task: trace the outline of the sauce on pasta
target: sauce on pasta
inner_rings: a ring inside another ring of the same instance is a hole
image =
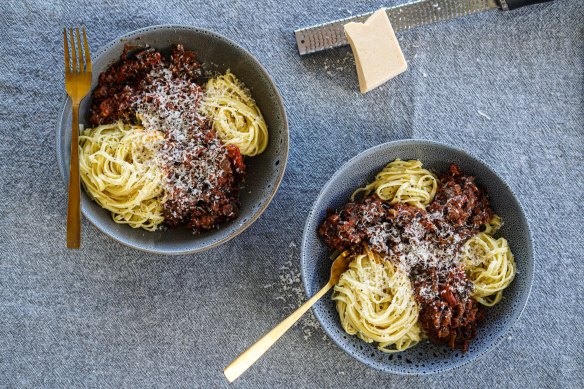
[[[506,240],[493,238],[501,220],[494,215],[486,195],[475,183],[473,177],[464,175],[454,163],[440,178],[424,169],[421,162],[396,160],[388,164],[375,178],[373,182],[355,191],[351,201],[328,215],[319,228],[319,234],[331,249],[355,257],[351,274],[347,276],[354,284],[367,285],[394,285],[397,279],[408,279],[407,287],[402,285],[401,296],[408,296],[408,304],[415,304],[416,319],[403,328],[403,334],[420,333],[419,337],[409,342],[395,343],[388,349],[386,344],[377,340],[382,351],[400,351],[415,344],[421,336],[466,351],[484,314],[484,306],[492,306],[501,300],[503,291],[512,281],[515,273],[514,260]],[[337,305],[343,329],[369,342],[375,340],[371,333],[371,315],[353,313],[361,310],[359,301],[379,301],[378,289],[335,287],[334,300],[339,295],[352,296],[341,299],[345,302]],[[405,323],[403,317],[390,314],[396,307],[387,301],[374,311],[386,320],[374,322],[385,328],[395,328],[396,323]],[[391,263],[391,277],[379,270],[372,272],[371,268],[385,269],[385,262]]]
[[[160,226],[171,227],[186,225],[195,233],[218,228],[221,224],[237,218],[240,206],[239,191],[246,174],[245,156],[253,157],[264,151],[268,141],[267,125],[247,88],[230,72],[203,82],[202,66],[194,53],[177,45],[167,57],[151,47],[137,52],[126,46],[119,61],[100,74],[98,85],[93,93],[89,121],[95,128],[89,129],[80,144],[81,158],[86,161],[86,170],[82,178],[86,190],[100,205],[111,211],[114,221],[153,231]],[[124,164],[121,158],[139,162],[146,157],[140,155],[146,149],[142,137],[133,136],[133,143],[129,156],[120,156],[116,166],[120,187],[126,188],[128,198],[139,199],[146,193],[157,193],[142,201],[135,201],[128,205],[132,211],[111,205],[119,201],[110,190],[95,183],[108,182],[108,166],[115,162],[103,163],[97,169],[95,161],[105,147],[113,155],[121,154],[122,143],[110,142],[99,135],[105,128],[142,134],[157,134],[159,141],[155,150],[148,151],[149,165],[159,173],[153,182],[149,175],[142,176],[142,170],[137,169],[134,162]],[[149,182],[143,187],[135,186],[136,182]]]

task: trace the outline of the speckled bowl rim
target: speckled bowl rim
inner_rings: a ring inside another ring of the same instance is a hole
[[[215,32],[201,28],[191,26],[171,24],[162,24],[149,26],[132,31],[112,40],[99,49],[93,56],[94,61],[115,45],[126,39],[132,39],[150,30],[177,29],[188,30],[200,33],[207,34],[234,46],[246,53],[263,73],[275,92],[274,97],[277,101],[277,105],[282,107],[285,136],[283,137],[285,144],[282,150],[280,161],[283,165],[274,183],[271,191],[262,204],[249,219],[227,236],[208,245],[190,250],[172,251],[148,249],[121,239],[97,225],[91,217],[87,216],[86,209],[82,201],[81,206],[82,213],[91,224],[105,235],[124,245],[144,252],[167,255],[179,255],[200,253],[216,247],[227,242],[241,234],[249,227],[264,213],[276,194],[283,179],[288,162],[290,138],[289,125],[283,99],[272,77],[263,65],[249,51],[225,36]],[[62,157],[63,153],[60,140],[60,127],[63,122],[67,105],[70,99],[67,94],[63,92],[61,107],[57,118],[56,133],[55,137],[57,162],[60,174],[67,187],[68,181],[68,171]]]
[[[321,189],[308,214],[303,233],[300,255],[300,274],[307,298],[313,297],[308,294],[310,289],[305,276],[305,267],[307,248],[307,235],[317,233],[309,230],[311,217],[315,214],[315,205],[321,201],[322,195],[331,184],[344,174],[347,167],[360,160],[370,155],[389,148],[410,145],[437,146],[451,151],[458,152],[471,159],[481,164],[494,175],[499,178],[516,202],[526,224],[529,244],[526,259],[534,264],[533,243],[531,228],[523,207],[515,193],[504,179],[488,164],[469,152],[445,143],[421,139],[407,139],[383,143],[365,150],[353,157],[342,165],[331,177]],[[369,362],[368,358],[363,358],[350,352],[341,341],[337,340],[316,310],[312,307],[312,312],[329,338],[342,350],[350,356],[367,366],[376,370],[389,374],[408,376],[423,376],[442,373],[460,368],[476,361],[497,347],[520,318],[527,305],[532,288],[535,270],[533,265],[527,276],[527,292],[517,313],[507,323],[498,338],[482,349],[471,359],[459,363],[455,362],[447,366],[430,371],[409,372],[389,368],[385,369]],[[327,293],[323,298],[329,298]]]

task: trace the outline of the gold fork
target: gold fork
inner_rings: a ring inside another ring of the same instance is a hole
[[[82,29],[85,58],[84,59],[79,28],[75,28],[77,45],[77,54],[76,51],[74,34],[72,28],[69,29],[69,34],[71,49],[71,56],[72,62],[70,61],[69,48],[67,33],[67,29],[64,27],[64,49],[65,71],[65,84],[66,90],[72,101],[72,128],[70,166],[68,192],[67,227],[67,248],[71,248],[76,249],[80,247],[81,222],[80,203],[80,187],[78,147],[79,141],[79,122],[78,118],[79,104],[88,93],[90,89],[92,74],[92,68],[89,47],[84,26]]]
[[[347,270],[352,259],[352,256],[343,255],[336,258],[331,267],[329,282],[319,291],[283,321],[275,327],[233,361],[228,367],[224,369],[224,374],[229,382],[233,382],[248,369],[289,329],[301,318],[303,314],[307,311],[334,286],[338,283],[341,275]]]

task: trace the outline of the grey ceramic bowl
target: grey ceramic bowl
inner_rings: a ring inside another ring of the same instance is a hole
[[[194,50],[198,55],[199,60],[216,70],[223,71],[230,69],[251,91],[267,122],[270,138],[266,151],[260,155],[246,160],[248,172],[240,198],[242,204],[239,217],[234,221],[224,224],[218,230],[195,235],[185,228],[179,228],[166,231],[149,232],[114,223],[109,213],[94,202],[82,191],[82,211],[86,218],[100,230],[114,239],[126,245],[145,251],[166,254],[180,254],[197,252],[217,246],[238,235],[253,223],[266,208],[275,194],[283,176],[287,162],[289,137],[287,119],[282,99],[271,77],[258,61],[248,52],[230,40],[218,34],[197,28],[182,26],[163,25],[144,28],[125,35],[109,43],[93,56],[93,71],[92,90],[96,85],[99,74],[111,64],[118,60],[125,44],[140,46],[149,45],[165,52],[177,44],[183,44],[186,50]],[[56,146],[59,168],[65,180],[68,181],[68,167],[70,155],[71,127],[71,102],[66,98],[58,120],[56,139]],[[86,123],[90,99],[89,95],[80,106],[80,122]]]
[[[421,140],[404,140],[379,145],[363,152],[350,160],[337,171],[324,187],[313,206],[305,227],[301,251],[301,274],[307,295],[312,297],[328,280],[331,262],[328,251],[317,235],[317,229],[326,216],[327,210],[342,206],[356,188],[370,181],[386,164],[395,159],[419,159],[429,171],[444,172],[451,163],[457,163],[465,173],[477,176],[477,183],[488,192],[493,209],[505,221],[500,233],[508,240],[517,264],[517,274],[515,280],[504,292],[504,299],[494,307],[487,309],[486,320],[480,324],[477,337],[471,343],[468,351],[464,353],[423,341],[411,349],[395,354],[387,354],[353,336],[347,335],[342,328],[334,305],[329,294],[314,306],[313,312],[326,332],[335,343],[350,355],[368,366],[385,372],[409,375],[425,374],[445,371],[468,363],[484,354],[504,338],[507,331],[519,317],[527,302],[531,287],[534,269],[531,235],[523,210],[512,190],[491,168],[465,151],[439,143]]]

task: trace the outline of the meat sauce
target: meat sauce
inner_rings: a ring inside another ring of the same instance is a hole
[[[211,128],[210,124],[198,112],[202,89],[198,82],[203,72],[194,52],[184,50],[181,45],[177,45],[167,57],[151,47],[137,52],[131,47],[126,45],[119,61],[100,74],[98,85],[92,95],[89,122],[94,126],[122,120],[127,123],[142,124],[145,129],[156,129],[165,133],[165,140],[161,148],[159,159],[166,174],[163,208],[164,224],[169,227],[186,225],[196,233],[217,228],[222,223],[237,218],[239,211],[239,191],[246,174],[245,162],[238,148],[232,145],[225,145]]]
[[[452,348],[467,350],[469,341],[476,335],[477,323],[483,316],[478,304],[471,296],[473,285],[467,279],[463,267],[458,261],[459,251],[466,241],[480,230],[481,226],[489,222],[493,215],[486,195],[476,185],[472,176],[463,175],[457,165],[453,164],[440,178],[439,187],[433,201],[424,209],[404,204],[391,205],[374,194],[358,202],[349,202],[339,209],[330,213],[319,229],[319,234],[330,249],[360,251],[363,244],[368,244],[373,250],[385,254],[412,278],[416,299],[420,306],[420,322],[428,337],[435,342],[446,343]]]
[[[469,343],[476,335],[478,322],[483,318],[484,314],[478,303],[470,296],[472,289],[472,283],[467,280],[463,267],[459,265],[451,265],[445,271],[434,267],[417,267],[411,272],[416,298],[420,306],[419,321],[427,336],[434,342],[448,344],[451,349],[460,349],[467,352]]]

